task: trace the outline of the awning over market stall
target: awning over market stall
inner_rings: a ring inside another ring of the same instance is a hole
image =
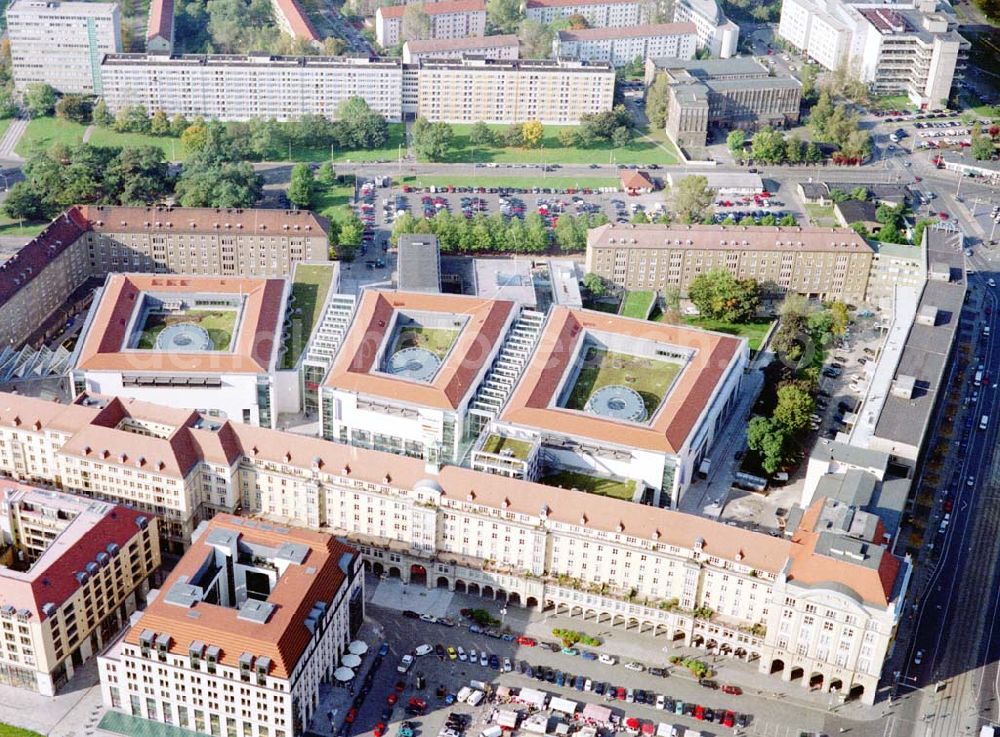
[[[517,697],[521,702],[538,709],[544,708],[546,700],[546,694],[535,689],[527,688],[521,688]]]
[[[638,730],[640,727],[640,720],[634,717],[630,717],[625,720],[625,724],[626,728],[634,730]]]
[[[643,722],[641,729],[642,734],[649,736],[653,735],[655,731],[655,725],[650,722]]]
[[[582,714],[584,720],[593,722],[599,724],[610,724],[612,713],[610,708],[594,703],[587,703],[584,708]]]
[[[553,697],[550,702],[549,706],[551,710],[571,715],[577,711],[579,704],[574,701],[558,697]]]
[[[519,715],[517,711],[510,709],[503,709],[498,712],[496,720],[496,724],[499,726],[510,729],[516,729],[518,724]]]

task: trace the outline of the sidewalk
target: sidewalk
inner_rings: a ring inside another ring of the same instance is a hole
[[[0,160],[17,161],[23,161],[22,157],[15,153],[15,148],[26,129],[30,121],[24,118],[16,118],[12,120],[10,125],[0,140]]]

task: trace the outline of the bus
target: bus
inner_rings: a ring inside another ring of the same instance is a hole
[[[981,386],[983,378],[983,370],[979,370],[975,373],[974,380],[974,386],[978,387]]]

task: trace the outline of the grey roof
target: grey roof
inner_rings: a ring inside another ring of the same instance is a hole
[[[240,607],[237,615],[238,619],[244,620],[260,624],[266,623],[275,609],[275,605],[269,602],[252,599],[247,599]]]
[[[525,259],[496,259],[476,258],[474,264],[475,295],[492,299],[508,299],[533,308],[537,302],[532,273],[532,261]]]
[[[305,560],[308,554],[309,550],[308,546],[299,543],[285,542],[278,549],[274,557],[277,559],[289,561],[298,564],[302,564]]]
[[[827,474],[821,477],[814,496],[822,496],[856,507],[865,507],[873,497],[878,480],[873,474],[857,469],[849,469],[845,474]]]
[[[688,6],[694,10],[703,17],[710,20],[716,25],[720,25],[726,22],[726,17],[716,0],[680,0],[683,4]]]
[[[820,532],[815,547],[816,553],[864,567],[875,570],[879,568],[882,556],[886,552],[882,546],[840,534],[829,532]]]
[[[980,169],[995,172],[1000,172],[1000,161],[996,160],[978,160],[948,151],[941,154],[946,163],[953,164],[975,169]]]
[[[438,240],[435,236],[426,234],[402,235],[398,243],[398,286],[400,290],[422,292],[441,292],[441,283],[440,254]]]
[[[819,182],[800,182],[799,186],[804,197],[808,199],[824,199],[829,197],[829,191],[825,183]]]
[[[705,80],[705,84],[713,91],[722,92],[741,89],[797,89],[801,87],[801,82],[791,77],[767,77],[761,78],[725,79],[713,79]]]
[[[930,279],[925,283],[919,307],[932,306],[937,308],[937,320],[934,326],[915,323],[910,330],[895,375],[913,376],[915,380],[913,395],[907,399],[891,395],[887,397],[875,429],[875,437],[910,445],[918,445],[923,437],[936,401],[957,330],[966,289],[964,275],[963,238],[960,232],[948,231],[930,226],[925,232],[929,262],[946,264],[952,278],[948,281]]]
[[[654,58],[650,60],[657,70],[684,70],[693,77],[704,80],[753,75],[760,77],[768,77],[768,70],[751,56],[736,56],[728,59],[682,60],[667,58]]]
[[[895,537],[901,524],[904,509],[908,498],[911,485],[910,480],[905,478],[887,478],[877,487],[875,496],[867,507],[869,511],[879,516],[888,535]]]
[[[872,222],[876,220],[876,214],[877,206],[874,202],[850,199],[835,204],[835,208],[839,210],[843,218],[848,224],[856,222]]]
[[[881,451],[858,447],[837,441],[823,440],[817,443],[812,456],[829,461],[836,461],[861,468],[872,468],[877,469],[884,473],[888,467],[889,461],[889,455]]]
[[[208,532],[205,542],[210,545],[216,545],[230,548],[238,541],[239,533],[231,530],[215,528]]]
[[[192,585],[184,581],[178,581],[172,585],[166,594],[164,599],[166,603],[188,608],[201,601],[204,595],[204,590],[200,587]]]

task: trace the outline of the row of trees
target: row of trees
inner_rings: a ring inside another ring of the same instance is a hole
[[[819,147],[813,142],[805,143],[794,135],[787,137],[780,131],[769,128],[765,128],[756,132],[750,139],[750,146],[748,151],[746,133],[738,129],[731,131],[727,137],[727,147],[737,161],[751,160],[755,162],[770,164],[821,164],[824,157]]]
[[[457,253],[484,252],[526,253],[542,253],[550,247],[550,234],[542,218],[536,213],[528,214],[523,221],[518,218],[506,218],[497,212],[489,216],[481,214],[469,219],[442,209],[432,219],[417,218],[407,212],[396,220],[391,238],[394,244],[402,234],[431,233],[438,237],[442,251]],[[587,230],[606,223],[608,219],[602,214],[564,215],[560,217],[551,237],[563,252],[579,252],[586,249]]]
[[[731,323],[747,323],[755,318],[760,305],[760,292],[758,283],[753,278],[739,279],[725,269],[719,268],[700,273],[692,281],[688,290],[688,297],[702,316]]]
[[[768,475],[774,474],[798,453],[798,439],[809,426],[810,416],[815,410],[815,403],[808,382],[799,380],[786,380],[777,387],[777,403],[770,417],[754,416],[747,425],[747,446],[759,455],[761,466]]]
[[[870,133],[859,128],[859,119],[856,113],[850,112],[847,106],[841,104],[834,106],[830,90],[824,89],[820,93],[816,103],[812,108],[809,116],[808,125],[815,141],[832,143],[837,146],[842,157],[846,160],[842,163],[859,163],[872,153],[872,143]]]

